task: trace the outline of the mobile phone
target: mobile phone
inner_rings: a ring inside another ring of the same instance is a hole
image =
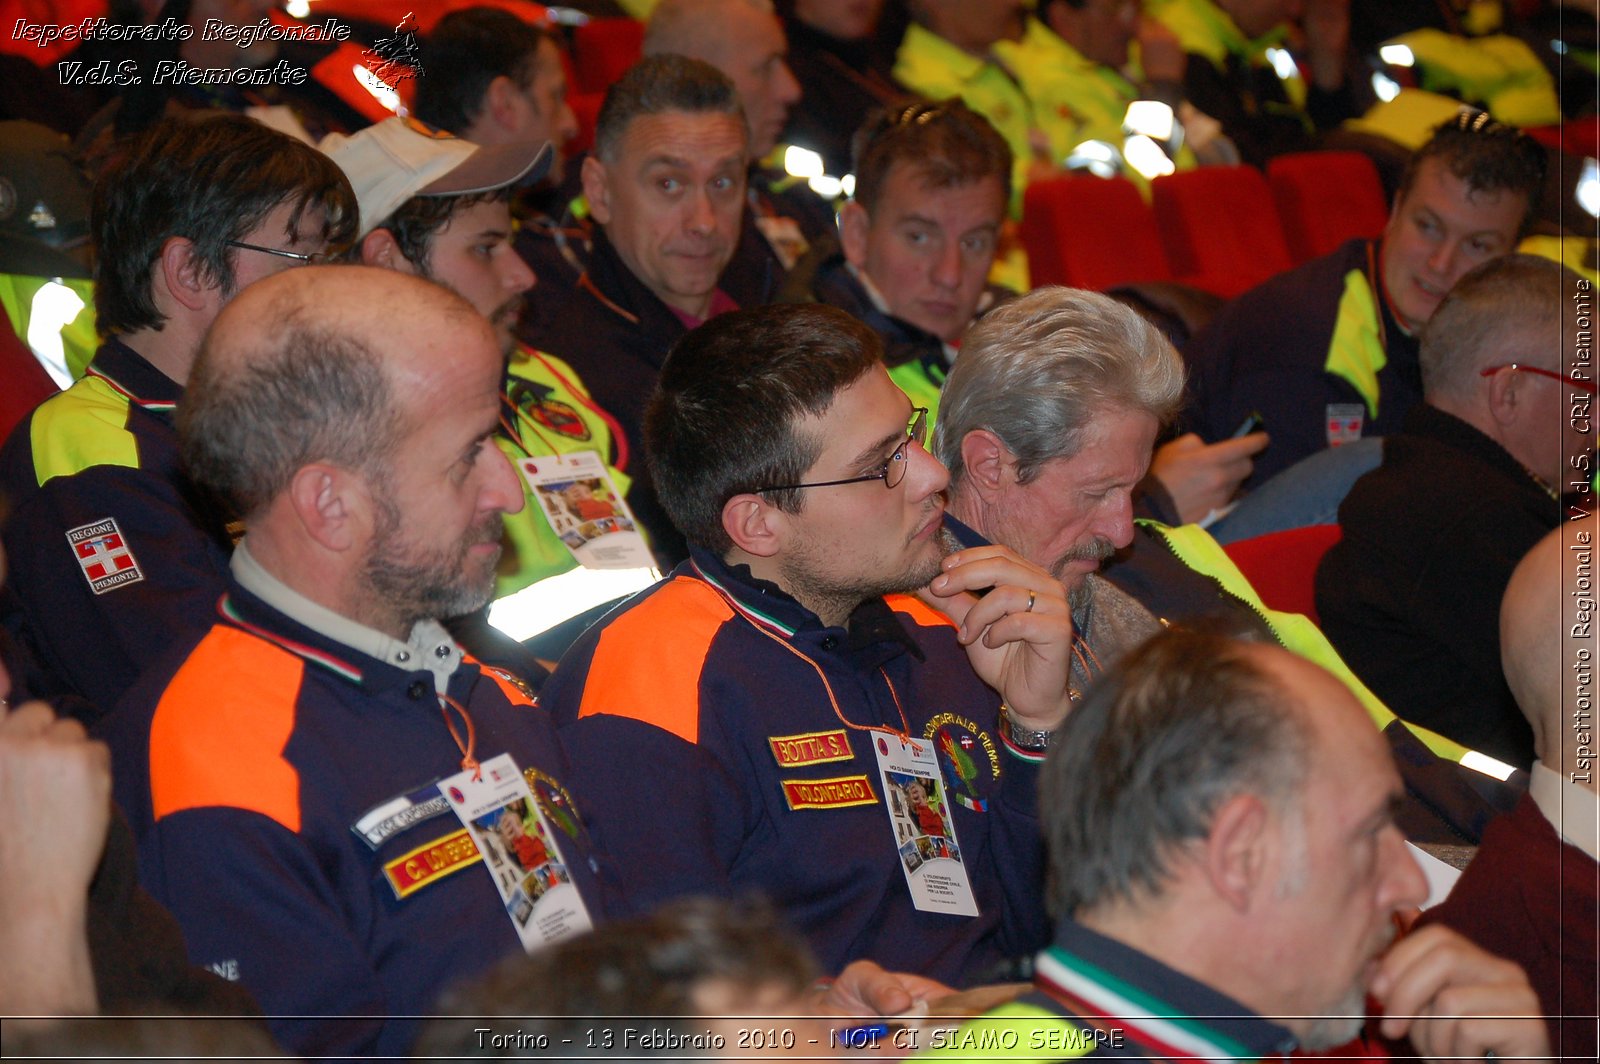
[[[1264,427],[1264,419],[1258,411],[1252,411],[1232,434],[1230,438],[1240,438],[1260,430]]]

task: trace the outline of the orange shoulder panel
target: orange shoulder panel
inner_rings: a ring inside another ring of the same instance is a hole
[[[282,755],[295,723],[296,703],[305,667],[302,659],[248,633],[220,625],[212,629],[174,676],[157,706],[151,726],[149,749],[153,815],[156,820],[191,808],[228,807],[258,812],[296,833],[300,827],[299,777]]]
[[[945,614],[929,606],[913,595],[907,594],[893,594],[886,596],[886,601],[895,612],[907,615],[915,623],[923,627],[932,627],[943,626],[955,628],[956,624]]]
[[[660,727],[692,743],[697,742],[700,710],[699,682],[709,646],[718,629],[734,616],[731,607],[708,585],[696,578],[680,577],[607,625],[600,637],[590,663],[578,715],[612,714],[630,717]]]
[[[481,674],[487,677],[493,682],[512,705],[534,707],[538,705],[535,691],[523,679],[503,669],[485,664],[468,654],[463,655],[466,662],[478,665]]]

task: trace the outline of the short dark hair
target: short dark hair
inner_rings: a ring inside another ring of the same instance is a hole
[[[821,452],[824,440],[796,431],[799,418],[824,415],[838,392],[859,379],[882,359],[882,342],[870,328],[839,309],[820,304],[766,306],[720,315],[684,336],[669,353],[646,415],[645,436],[650,465],[659,496],[670,517],[690,542],[723,553],[732,545],[720,521],[723,504],[736,493],[800,481]],[[801,511],[802,491],[770,492],[765,498],[788,513]]]
[[[1009,145],[986,118],[955,97],[941,102],[921,101],[872,114],[851,140],[855,179],[854,199],[870,212],[875,209],[892,165],[902,161],[914,165],[933,188],[946,188],[967,185],[991,176],[999,178],[1008,203],[1011,195],[1013,156]]]
[[[1524,195],[1526,204],[1518,235],[1525,236],[1535,218],[1544,188],[1548,156],[1545,148],[1523,131],[1494,120],[1485,112],[1464,107],[1455,117],[1437,127],[1430,139],[1412,155],[1403,173],[1398,190],[1398,200],[1404,200],[1412,186],[1422,162],[1435,158],[1454,176],[1465,183],[1471,193],[1507,190]]]
[[[259,512],[286,487],[296,471],[311,461],[325,461],[381,479],[386,470],[385,459],[410,426],[396,411],[397,401],[380,353],[349,332],[335,332],[290,308],[248,361],[219,373],[214,353],[216,329],[208,333],[176,414],[182,461],[186,474],[241,519]]]
[[[536,72],[539,44],[554,37],[503,8],[472,7],[451,12],[443,17],[422,43],[414,109],[415,116],[426,123],[460,135],[481,115],[489,85],[496,77],[505,76],[524,89],[531,85]]]
[[[1106,672],[1057,732],[1039,785],[1050,867],[1049,906],[1056,918],[1066,918],[1101,904],[1158,895],[1179,849],[1207,835],[1215,811],[1230,797],[1249,790],[1285,809],[1295,808],[1296,786],[1308,770],[1311,740],[1305,720],[1286,704],[1287,694],[1248,652],[1248,645],[1210,631],[1169,629],[1151,638]]]
[[[324,153],[243,115],[207,114],[199,118],[167,118],[136,138],[95,184],[90,221],[96,252],[94,294],[99,333],[113,335],[162,326],[165,320],[151,297],[151,273],[165,242],[174,236],[189,239],[207,278],[230,293],[235,285],[229,241],[241,239],[282,203],[293,204],[292,227],[313,207],[325,212],[322,235],[332,247],[347,244],[355,238],[358,213],[356,198],[343,172]]]
[[[743,112],[732,81],[716,67],[701,61],[674,54],[662,54],[642,58],[608,89],[596,120],[595,153],[604,162],[614,162],[619,142],[634,118],[671,112],[730,114],[739,117],[743,126]]]
[[[480,193],[472,193],[455,196],[416,196],[404,203],[389,216],[372,227],[386,229],[392,234],[398,249],[405,259],[427,276],[431,276],[431,250],[435,236],[457,213],[487,202],[508,202],[512,194],[511,186]],[[353,259],[359,262],[359,248],[353,248]]]
[[[757,991],[772,987],[800,995],[815,979],[815,963],[803,942],[782,925],[768,903],[752,899],[689,898],[662,905],[648,916],[610,923],[592,932],[550,946],[534,955],[511,957],[486,976],[448,992],[439,1003],[440,1018],[425,1027],[415,1054],[418,1058],[532,1056],[517,1039],[479,1038],[474,1028],[489,1026],[494,1033],[548,1038],[555,1054],[632,1057],[683,1054],[664,1040],[658,1045],[625,1040],[606,1020],[643,1032],[662,1033],[705,1029],[696,992],[708,984],[721,983]],[[480,1022],[465,1022],[462,1017],[485,1018]]]

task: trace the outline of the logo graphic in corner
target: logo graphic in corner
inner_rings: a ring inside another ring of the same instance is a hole
[[[924,738],[931,741],[938,751],[938,757],[950,795],[960,804],[976,812],[986,812],[995,781],[1000,777],[998,752],[990,736],[973,721],[951,713],[941,713],[930,720],[925,729]],[[983,771],[985,760],[989,771]]]
[[[144,577],[114,518],[106,518],[68,531],[66,537],[94,594],[98,595],[128,584],[142,581]]]

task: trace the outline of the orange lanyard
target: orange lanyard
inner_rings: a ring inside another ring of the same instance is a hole
[[[461,765],[463,771],[474,771],[474,782],[481,780],[481,766],[474,756],[475,742],[475,727],[468,711],[456,700],[444,692],[439,692],[440,709],[448,730],[463,755]],[[449,709],[454,709],[465,723],[466,739],[463,739],[449,713]]]
[[[706,579],[706,583],[737,613],[744,618],[758,631],[813,668],[822,684],[834,713],[840,722],[848,729],[862,731],[895,730],[884,726],[863,725],[852,722],[844,715],[831,684],[822,668],[817,662],[786,639],[771,630],[740,606],[739,602],[711,580]],[[909,741],[910,737],[909,723],[895,687],[885,671],[880,666],[879,671],[886,683],[902,723],[902,730],[894,733]],[[696,571],[701,572],[696,564]]]

